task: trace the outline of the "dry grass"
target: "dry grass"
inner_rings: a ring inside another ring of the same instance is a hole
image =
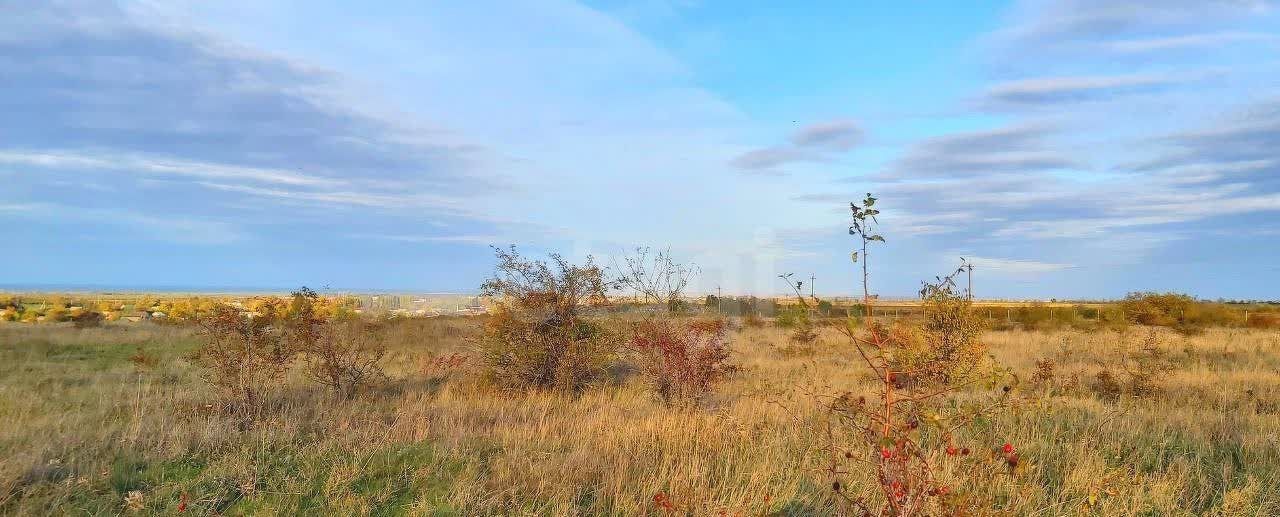
[[[653,495],[664,491],[682,514],[831,515],[828,483],[819,471],[823,463],[818,402],[805,393],[863,389],[865,377],[834,332],[823,333],[810,354],[785,353],[789,337],[782,329],[748,328],[732,336],[736,362],[742,366],[700,409],[668,410],[624,371],[580,396],[501,394],[464,373],[426,376],[419,370],[427,357],[466,350],[472,320],[437,319],[406,322],[390,330],[390,352],[383,362],[396,382],[346,403],[309,387],[297,371],[274,398],[258,425],[247,427],[206,407],[212,393],[185,357],[196,345],[190,331],[179,327],[139,325],[80,330],[59,326],[0,325],[0,514],[172,514],[187,493],[190,514],[617,515],[657,514]],[[1163,331],[1159,346],[1173,369],[1161,378],[1158,396],[1105,402],[1091,392],[1087,381],[1128,343],[1138,343],[1148,330],[1135,327],[1128,336],[1117,334],[994,332],[985,336],[997,357],[1028,381],[1040,358],[1056,362],[1053,387],[1021,385],[1024,404],[977,427],[968,439],[977,449],[1006,441],[1017,444],[1026,464],[1017,478],[994,474],[976,490],[1009,513],[1023,515],[1081,514],[1089,502],[1098,515],[1276,515],[1280,505],[1280,332],[1219,329],[1191,338]],[[140,348],[158,360],[148,369],[128,360]],[[851,490],[874,497],[875,487],[855,481]]]

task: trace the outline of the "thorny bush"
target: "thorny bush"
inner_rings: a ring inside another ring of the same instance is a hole
[[[303,355],[303,370],[313,381],[330,389],[338,396],[350,397],[362,388],[385,380],[386,376],[380,364],[387,351],[380,326],[357,318],[345,317],[325,322],[317,339]]]
[[[1089,388],[1100,398],[1113,402],[1125,395],[1136,398],[1147,398],[1159,394],[1162,390],[1159,378],[1174,369],[1174,365],[1162,347],[1162,342],[1156,330],[1152,328],[1137,346],[1128,344],[1097,372]]]
[[[583,317],[581,312],[585,307],[606,305],[606,285],[602,270],[589,258],[583,266],[573,265],[559,255],[551,254],[551,263],[523,259],[514,247],[507,249],[494,247],[498,262],[494,276],[482,284],[481,291],[496,304],[493,316],[488,319],[478,341],[478,347],[487,378],[500,388],[511,390],[552,390],[579,391],[604,372],[618,348],[618,333],[599,323]]]
[[[196,321],[205,344],[193,355],[194,361],[205,368],[205,378],[216,387],[228,405],[236,410],[250,410],[259,404],[264,393],[281,380],[294,358],[295,352],[269,318],[246,316],[237,307],[220,305]]]
[[[982,471],[968,452],[980,446],[960,442],[958,432],[1006,405],[1011,388],[1006,382],[1007,373],[995,364],[978,338],[978,319],[964,298],[956,294],[952,274],[922,288],[924,321],[918,328],[899,323],[890,327],[872,320],[865,330],[845,329],[863,364],[877,376],[879,387],[874,395],[843,393],[830,404],[831,463],[828,469],[840,499],[864,515],[888,515],[961,514],[982,506],[969,495],[970,479]],[[841,478],[860,468],[873,469],[884,499],[876,503],[848,495],[840,489]],[[995,391],[986,398],[957,396],[961,390],[980,387]],[[1005,461],[1011,469],[1017,466],[1016,454],[1006,453]]]
[[[900,322],[889,327],[873,318],[867,281],[867,245],[885,240],[873,231],[880,210],[873,208],[876,199],[869,194],[861,204],[851,203],[853,222],[849,233],[860,238],[860,252],[852,254],[856,263],[860,254],[863,269],[865,329],[857,329],[851,321],[844,331],[862,363],[877,379],[877,388],[872,394],[847,392],[837,396],[827,405],[828,471],[836,498],[858,515],[910,516],[932,514],[960,515],[986,507],[968,491],[982,471],[971,452],[980,446],[960,442],[960,431],[1007,404],[1011,388],[1006,382],[1007,372],[997,366],[978,337],[982,329],[969,301],[959,293],[954,280],[966,267],[924,285],[920,292],[925,319],[919,327]],[[881,497],[876,501],[849,494],[844,483],[857,472],[869,473],[877,482]],[[1007,442],[995,452],[1012,473],[1019,465],[1018,452]],[[983,386],[995,392],[987,397],[959,392]]]
[[[683,322],[660,318],[651,318],[635,324],[628,346],[636,355],[640,373],[665,405],[672,406],[695,405],[713,390],[715,384],[736,369],[729,361],[730,352],[727,346],[727,326],[724,320],[696,320]]]
[[[304,288],[292,294],[283,326],[285,339],[293,349],[302,352],[304,373],[315,382],[331,390],[337,396],[350,397],[363,386],[386,379],[380,363],[387,353],[383,330],[379,325],[362,320],[358,317],[341,315],[327,319],[317,310],[319,297],[314,291]]]

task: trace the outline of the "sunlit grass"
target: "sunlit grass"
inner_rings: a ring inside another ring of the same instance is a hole
[[[440,319],[410,322],[392,330],[387,369],[396,382],[343,402],[291,375],[257,423],[248,427],[208,406],[213,395],[185,356],[198,345],[189,330],[177,326],[117,325],[81,330],[60,326],[0,325],[0,514],[120,514],[130,491],[141,493],[144,513],[172,514],[186,493],[190,512],[239,514],[518,515],[654,514],[654,494],[664,491],[681,511],[697,515],[732,514],[829,515],[818,402],[806,393],[860,388],[867,379],[834,331],[825,333],[810,353],[780,353],[789,336],[784,329],[754,328],[734,334],[735,361],[743,367],[698,410],[668,410],[636,381],[620,373],[580,396],[499,394],[463,371],[442,381],[419,373],[420,358],[466,349],[470,321]],[[1254,330],[1216,330],[1189,338],[1163,330],[1159,345],[1174,368],[1160,379],[1162,391],[1152,398],[1103,402],[1088,389],[1090,379],[1126,343],[1140,341],[1148,330],[1134,327],[1127,336],[1112,332],[993,332],[985,336],[996,356],[1020,375],[1023,404],[976,428],[967,439],[977,450],[1005,440],[1017,444],[1026,464],[1016,480],[994,473],[975,489],[1017,515],[1074,515],[1091,501],[1097,515],[1191,515],[1223,511],[1235,515],[1276,515],[1280,507],[1280,333]],[[1053,359],[1057,389],[1037,390],[1027,381],[1038,359]],[[128,359],[140,348],[159,359],[155,368],[141,368]],[[853,491],[872,496],[874,487],[854,481]]]

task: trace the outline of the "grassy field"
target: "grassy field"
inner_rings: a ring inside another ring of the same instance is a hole
[[[826,328],[813,348],[790,346],[784,329],[748,327],[732,333],[734,361],[742,367],[701,408],[668,410],[621,368],[606,382],[577,396],[499,394],[462,368],[452,371],[423,369],[426,360],[444,353],[467,352],[474,319],[438,318],[402,321],[393,328],[386,365],[393,380],[350,401],[340,401],[294,377],[279,390],[252,425],[212,409],[213,394],[186,357],[199,344],[190,330],[182,326],[141,324],[76,329],[63,325],[0,324],[0,514],[175,514],[183,503],[190,514],[335,515],[658,515],[654,494],[667,493],[680,515],[833,515],[829,480],[824,477],[820,401],[811,394],[865,389],[869,380],[838,333]],[[998,359],[1019,374],[1018,405],[973,428],[965,439],[977,449],[1004,442],[1017,444],[1025,461],[1016,476],[994,472],[974,489],[1004,513],[1019,515],[1280,515],[1280,331],[1216,328],[1194,338],[1135,326],[1125,332],[987,332],[985,339]],[[1160,369],[1149,394],[1137,397],[1098,388],[1097,372],[1121,365],[1120,354],[1145,342]],[[1039,360],[1053,361],[1053,377],[1031,381]],[[850,491],[872,496],[872,484],[854,479]]]

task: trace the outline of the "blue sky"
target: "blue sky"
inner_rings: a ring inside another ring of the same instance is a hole
[[[697,1],[383,2],[372,4],[276,0],[88,2],[0,0],[0,235],[10,266],[0,270],[0,284],[289,288],[302,286],[471,292],[492,267],[491,243],[605,262],[637,245],[664,247],[700,268],[697,290],[765,294],[783,291],[778,273],[816,274],[819,292],[838,294],[856,291],[847,203],[873,191],[881,198],[886,245],[872,250],[873,292],[902,296],[966,256],[974,261],[978,297],[1100,298],[1138,290],[1179,290],[1210,298],[1277,298],[1280,277],[1280,6],[1262,0],[997,2],[806,3]]]

